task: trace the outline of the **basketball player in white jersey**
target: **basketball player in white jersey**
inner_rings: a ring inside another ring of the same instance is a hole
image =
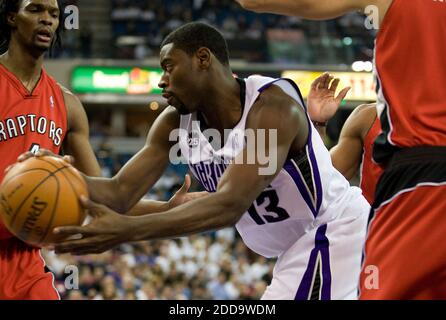
[[[308,117],[303,100],[297,87],[292,81],[255,76],[244,79],[234,79],[229,63],[226,42],[217,30],[203,23],[189,23],[172,32],[163,42],[160,57],[164,73],[159,84],[170,105],[156,121],[149,132],[145,147],[112,179],[86,177],[92,200],[83,199],[84,205],[95,219],[88,226],[58,228],[55,232],[68,235],[81,234],[83,239],[70,240],[55,246],[57,253],[70,252],[74,254],[99,253],[125,242],[179,237],[235,225],[246,245],[259,254],[269,258],[278,257],[271,282],[262,299],[356,299],[366,223],[369,206],[358,188],[350,186],[346,179],[332,166],[329,153]],[[116,212],[126,212],[155,184],[168,164],[171,151],[175,144],[169,137],[172,131],[180,129],[179,148],[189,164],[192,172],[210,194],[165,212],[137,217],[125,217]],[[276,156],[277,167],[267,174],[260,174],[263,166],[256,154],[252,164],[247,163],[249,147],[243,133],[245,129],[253,131],[259,138],[261,130],[277,132],[277,146],[267,141],[265,153]],[[204,134],[205,128],[214,128],[223,134],[224,129],[231,129],[226,141],[219,141],[223,148],[215,148]]]

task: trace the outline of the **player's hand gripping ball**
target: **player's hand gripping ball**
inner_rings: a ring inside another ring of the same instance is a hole
[[[79,172],[69,163],[58,157],[45,156],[41,157],[32,157],[11,167],[4,178],[0,186],[0,215],[3,222],[12,234],[28,244],[39,247],[57,242],[63,239],[59,236],[52,233],[55,227],[74,225],[82,225],[85,218],[85,212],[79,200],[82,195],[88,197],[88,190],[85,181]]]

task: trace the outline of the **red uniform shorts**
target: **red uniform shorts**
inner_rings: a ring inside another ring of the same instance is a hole
[[[59,300],[60,296],[54,286],[54,275],[46,269],[45,263],[40,253],[40,249],[28,246],[16,238],[11,238],[4,240],[0,240],[0,300]]]
[[[399,151],[391,160],[378,185],[376,196],[369,222],[369,228],[364,253],[364,258],[360,281],[360,299],[446,299],[446,246],[445,242],[446,230],[446,148],[423,147]]]

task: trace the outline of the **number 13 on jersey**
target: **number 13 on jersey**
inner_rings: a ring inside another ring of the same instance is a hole
[[[248,212],[253,220],[259,225],[262,225],[268,223],[275,223],[286,220],[290,217],[286,210],[278,206],[279,200],[276,190],[267,190],[262,192],[256,200],[251,206],[248,210]],[[269,214],[264,214],[260,215],[258,208],[264,204],[266,199],[268,199],[269,203],[264,209]]]

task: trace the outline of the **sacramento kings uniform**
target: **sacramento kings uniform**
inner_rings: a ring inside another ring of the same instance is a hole
[[[274,180],[260,195],[238,222],[236,227],[247,246],[257,253],[268,258],[279,257],[275,267],[272,281],[262,299],[356,299],[361,260],[361,255],[369,206],[367,202],[362,196],[359,188],[351,187],[345,179],[332,165],[329,153],[310,121],[310,134],[305,148],[296,159],[288,159]],[[272,85],[278,86],[304,107],[304,102],[296,85],[288,80],[253,76],[243,81],[238,79],[244,91],[243,115],[240,121],[228,136],[225,146],[219,150],[215,150],[202,131],[197,120],[197,113],[181,116],[180,145],[182,154],[187,160],[192,172],[208,192],[215,192],[219,180],[229,163],[245,146],[244,130],[249,112],[262,91]]]

